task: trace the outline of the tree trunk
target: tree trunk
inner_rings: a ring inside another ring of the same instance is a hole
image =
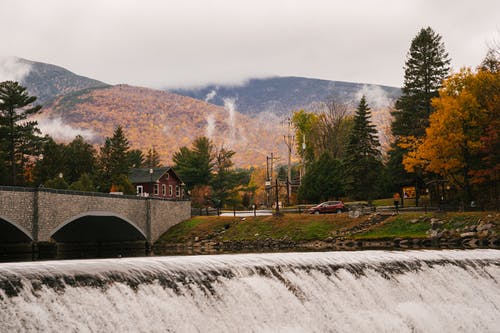
[[[14,118],[13,111],[14,113],[13,109],[12,111],[8,113],[11,115],[9,122],[10,128],[10,143],[9,151],[11,167],[11,183],[14,187],[16,184],[16,177],[15,148],[14,127]]]
[[[469,180],[469,158],[470,156],[467,144],[467,141],[466,141],[463,148],[464,166],[463,170],[464,184],[464,188],[465,194],[466,204],[470,205],[473,200],[472,191]]]

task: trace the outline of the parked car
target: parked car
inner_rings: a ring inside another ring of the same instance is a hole
[[[327,201],[329,202],[324,202],[317,205],[317,206],[312,207],[307,211],[311,214],[335,213],[337,213],[344,212],[348,210],[347,208],[342,201]]]

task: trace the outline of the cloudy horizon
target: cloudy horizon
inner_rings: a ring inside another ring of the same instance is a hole
[[[411,41],[421,28],[429,26],[442,36],[455,71],[464,66],[476,67],[483,58],[490,44],[498,40],[500,33],[500,2],[491,0],[469,2],[412,0],[408,1],[386,0],[379,1],[359,0],[349,2],[316,0],[258,1],[191,0],[187,1],[72,1],[50,0],[41,2],[33,0],[21,1],[5,0],[0,3],[0,28],[3,32],[4,48],[0,49],[0,56],[13,56],[60,66],[78,74],[112,84],[122,83],[153,88],[174,88],[200,86],[208,84],[239,84],[250,78],[281,76],[297,76],[331,80],[395,86],[401,86],[403,81],[403,67]]]

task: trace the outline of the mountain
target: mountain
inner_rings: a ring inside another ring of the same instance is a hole
[[[0,60],[0,78],[11,75],[27,87],[32,95],[38,96],[38,102],[45,106],[38,117],[39,125],[43,132],[52,136],[57,140],[68,141],[78,134],[97,145],[101,145],[105,137],[110,137],[118,124],[124,128],[132,147],[145,151],[154,146],[159,152],[164,163],[171,163],[172,155],[182,146],[189,146],[197,136],[209,136],[219,148],[223,146],[235,150],[234,162],[239,168],[266,164],[266,157],[271,151],[283,159],[277,163],[285,163],[286,150],[283,140],[283,116],[299,109],[317,110],[316,104],[331,96],[339,101],[356,105],[362,95],[366,95],[367,100],[373,111],[373,120],[379,131],[383,146],[387,147],[390,137],[390,120],[389,107],[400,92],[398,88],[382,86],[294,77],[279,77],[263,79],[253,79],[240,86],[208,86],[203,88],[165,91],[122,85],[110,86],[100,81],[77,75],[59,66],[16,58],[12,58],[6,62]]]
[[[55,65],[32,61],[21,58],[9,57],[9,59],[4,59],[0,63],[0,72],[6,72],[14,77],[8,79],[19,79],[20,83],[27,87],[30,94],[37,97],[37,103],[44,104],[57,96],[84,89],[99,87],[105,87],[109,85],[100,81],[78,75],[64,68]],[[22,73],[19,78],[16,78],[16,73]]]
[[[194,89],[172,89],[171,92],[207,101],[214,104],[222,106],[229,101],[233,101],[237,110],[244,114],[253,116],[262,113],[271,113],[277,115],[289,114],[293,111],[303,109],[310,109],[316,103],[325,101],[328,97],[332,97],[337,101],[356,105],[363,94],[367,96],[368,103],[374,108],[386,107],[400,95],[400,88],[378,85],[314,79],[299,77],[275,77],[262,79],[252,79],[240,86],[212,85]]]
[[[285,150],[282,144],[282,134],[274,124],[268,124],[241,114],[230,108],[224,108],[195,99],[163,91],[123,85],[102,88],[90,88],[66,94],[58,97],[44,107],[37,119],[43,132],[48,133],[65,129],[73,134],[78,132],[86,133],[86,138],[98,144],[102,144],[103,138],[112,136],[115,127],[119,125],[123,127],[132,147],[145,151],[154,146],[159,153],[164,163],[170,163],[173,154],[182,146],[189,146],[197,136],[206,136],[212,139],[218,148],[225,147],[236,151],[233,160],[238,167],[247,167],[265,164],[267,154],[272,151],[277,152],[281,146],[282,156]]]

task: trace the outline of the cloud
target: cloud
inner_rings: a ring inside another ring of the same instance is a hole
[[[375,109],[381,109],[390,107],[394,102],[380,86],[374,86],[364,85],[355,95],[354,104],[356,107],[363,95],[364,95],[368,104],[370,108]]]
[[[207,123],[206,131],[206,135],[208,138],[212,138],[215,130],[215,119],[213,115],[211,114],[212,115],[208,115],[206,119]]]
[[[236,104],[236,102],[235,98],[225,98],[223,99],[224,103],[224,107],[228,112],[228,114],[227,123],[230,129],[230,139],[233,140],[235,139],[236,130],[235,125]]]
[[[381,144],[382,152],[384,154],[388,151],[392,138],[391,129],[392,117],[390,112],[394,105],[394,100],[388,97],[385,91],[381,87],[364,85],[355,95],[354,105],[356,108],[362,96],[364,95],[368,105],[371,109],[371,121],[376,127],[379,140]]]
[[[207,94],[204,100],[205,102],[209,102],[216,96],[217,92],[214,90],[213,90]]]
[[[8,80],[21,82],[24,78],[29,73],[31,69],[31,65],[25,62],[21,62],[19,58],[15,57],[5,56],[0,56],[0,82],[6,81]]]
[[[90,129],[81,129],[75,128],[67,124],[65,124],[61,118],[57,117],[58,118],[44,118],[38,120],[38,127],[44,135],[48,135],[52,137],[57,140],[66,141],[70,141],[74,139],[77,135],[81,135],[86,141],[93,141],[97,136],[95,132]]]
[[[400,86],[403,82],[405,57],[412,39],[422,27],[430,26],[442,36],[455,68],[478,65],[486,53],[486,41],[498,35],[500,4],[499,0],[463,1],[425,1],[419,0],[399,1],[393,0],[321,1],[290,0],[285,3],[279,0],[233,1],[221,0],[148,1],[146,6],[142,1],[123,0],[119,2],[98,0],[76,1],[2,0],[0,4],[0,29],[4,48],[11,54],[30,59],[58,65],[80,74],[111,83],[123,83],[160,88],[174,88],[202,86],[206,84],[236,84],[249,77],[298,76],[352,82],[362,82]]]

